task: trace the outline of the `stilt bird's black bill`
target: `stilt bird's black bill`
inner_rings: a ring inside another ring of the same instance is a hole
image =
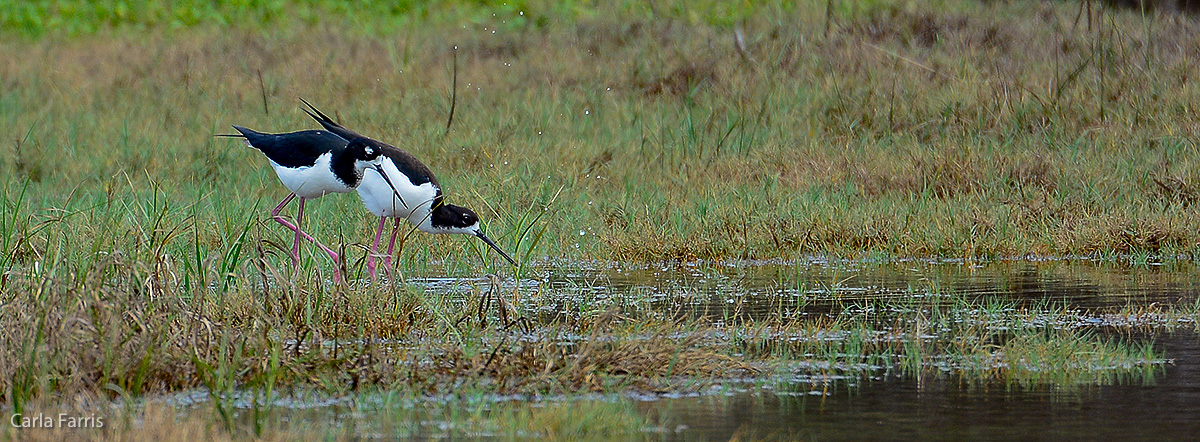
[[[517,263],[507,254],[502,250],[489,238],[481,231],[477,231],[476,236],[478,237],[490,246],[503,257],[507,260],[515,267],[517,266]]]
[[[376,165],[375,168],[391,189],[397,198],[406,209],[408,208],[402,197],[395,188],[388,176],[384,171],[382,165]]]

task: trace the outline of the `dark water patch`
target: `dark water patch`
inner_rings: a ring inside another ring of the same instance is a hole
[[[1096,440],[1193,440],[1200,432],[1197,408],[1200,403],[1200,338],[1190,332],[1157,338],[1154,343],[1174,360],[1151,384],[1133,383],[1065,389],[1054,386],[1028,388],[1000,383],[981,384],[952,377],[873,376],[860,383],[846,382],[823,383],[803,380],[767,390],[678,399],[664,398],[641,406],[644,412],[658,416],[663,422],[681,429],[676,435],[686,438],[726,439],[737,435],[743,438],[813,438],[839,440],[900,439],[904,440],[1049,439]]]

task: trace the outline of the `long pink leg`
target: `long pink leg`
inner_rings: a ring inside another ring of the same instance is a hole
[[[392,264],[393,252],[396,239],[397,235],[401,222],[402,218],[396,216],[393,229],[390,239],[387,255],[385,258],[385,265],[389,270],[389,272],[394,268]],[[381,226],[382,228],[382,221]]]
[[[376,276],[375,265],[376,256],[378,252],[381,236],[385,223],[385,217],[381,216],[375,236],[374,242],[368,253],[366,265],[370,276],[374,280]]]
[[[300,200],[299,209],[297,217],[297,232],[315,244],[330,256],[334,263],[334,279],[339,282],[342,280],[339,267],[339,255],[329,248],[318,241],[308,234],[303,232],[300,228],[302,220],[305,202],[305,198],[301,197]]]
[[[291,253],[291,257],[293,262],[293,270],[297,268],[299,261],[299,248],[300,232],[299,228],[289,222],[279,214],[284,207],[297,195],[291,193],[283,199],[271,213],[272,217],[275,221],[296,232],[296,235]]]
[[[302,230],[300,226],[302,219],[305,202],[306,198],[300,198],[299,208],[297,218],[297,224],[293,225],[279,214],[283,207],[296,197],[295,193],[290,193],[272,212],[272,218],[277,222],[292,230],[296,233],[291,254],[294,269],[298,267],[299,261],[299,248],[300,238],[302,237],[314,243],[331,256],[335,263],[335,280],[341,281],[340,271],[337,267],[338,259],[338,255],[330,249]]]

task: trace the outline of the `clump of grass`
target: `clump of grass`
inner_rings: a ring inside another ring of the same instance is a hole
[[[1043,386],[1110,385],[1123,382],[1151,380],[1157,375],[1165,361],[1150,343],[1125,343],[1109,338],[1102,338],[1088,332],[1056,330],[1039,333],[1017,335],[992,352],[993,366],[989,370],[986,364],[965,365],[961,368],[967,372],[978,370],[991,371],[1009,383],[1025,386]],[[969,355],[964,355],[965,362],[974,359]]]
[[[599,392],[633,388],[645,391],[669,391],[689,385],[696,386],[698,380],[711,380],[752,373],[758,368],[724,353],[709,330],[681,324],[649,320],[631,324],[610,326],[611,314],[605,314],[581,325],[591,333],[586,337],[569,337],[579,332],[569,329],[560,331],[558,337],[532,341],[520,341],[466,358],[462,352],[453,350],[435,357],[435,364],[447,367],[447,372],[455,377],[485,375],[505,393],[595,391]]]
[[[1146,332],[1158,330],[1175,331],[1189,331],[1196,332],[1200,331],[1200,299],[1190,302],[1185,301],[1174,304],[1153,303],[1148,305],[1130,304],[1116,311],[1107,313],[1102,317],[1104,325],[1115,329],[1129,329]]]
[[[979,301],[952,296],[929,303],[882,301],[862,303],[819,321],[794,321],[778,322],[750,333],[743,331],[734,347],[752,356],[800,362],[800,366],[784,364],[784,370],[828,371],[858,373],[896,370],[908,375],[954,376],[965,381],[982,384],[996,381],[1027,387],[1053,387],[1066,389],[1123,382],[1152,380],[1165,361],[1150,342],[1131,342],[1103,334],[1100,329],[1080,328],[1079,312],[1045,305],[1022,307],[1015,302],[991,298]]]
[[[540,407],[511,406],[502,406],[490,413],[488,418],[496,423],[500,434],[515,438],[544,437],[553,439],[602,438],[644,438],[644,432],[655,427],[651,421],[627,402],[579,401],[580,402],[550,403]]]

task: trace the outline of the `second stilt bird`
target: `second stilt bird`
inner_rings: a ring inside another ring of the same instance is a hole
[[[487,236],[480,227],[478,215],[469,209],[445,203],[441,187],[437,179],[428,167],[406,151],[359,134],[335,122],[312,105],[301,99],[309,107],[305,111],[328,131],[350,140],[349,146],[377,149],[382,154],[381,168],[366,171],[357,191],[368,211],[380,217],[371,253],[367,260],[368,272],[375,277],[375,259],[387,217],[395,219],[385,263],[389,267],[397,233],[402,219],[406,219],[423,232],[434,234],[463,234],[478,237],[514,266],[516,262]]]

